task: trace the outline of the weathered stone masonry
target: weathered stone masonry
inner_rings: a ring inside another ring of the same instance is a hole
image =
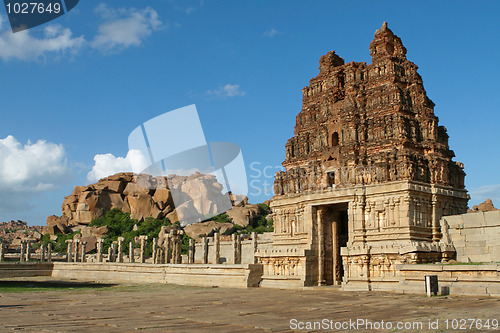
[[[277,173],[274,186],[275,194],[271,201],[275,227],[272,250],[258,252],[259,262],[264,265],[263,286],[276,286],[285,284],[296,286],[345,283],[346,287],[369,288],[370,283],[394,272],[396,264],[430,262],[446,260],[453,255],[453,246],[442,242],[439,221],[442,216],[466,213],[468,196],[464,186],[464,174],[462,163],[453,161],[454,153],[449,149],[446,128],[439,125],[433,110],[434,104],[427,96],[416,65],[406,59],[406,50],[401,41],[384,23],[370,44],[371,64],[352,62],[345,64],[343,59],[332,51],[321,57],[318,75],[303,90],[303,108],[297,116],[294,135],[286,145],[285,171]]]

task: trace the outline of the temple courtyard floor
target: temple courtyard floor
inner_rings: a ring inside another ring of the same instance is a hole
[[[269,332],[314,331],[387,332],[413,332],[500,331],[500,298],[486,297],[426,297],[422,295],[406,295],[377,292],[347,292],[331,287],[319,287],[308,290],[283,290],[258,288],[244,289],[209,288],[168,285],[112,285],[54,280],[49,277],[0,279],[0,332],[18,331],[37,332],[120,332],[148,331],[153,332]]]

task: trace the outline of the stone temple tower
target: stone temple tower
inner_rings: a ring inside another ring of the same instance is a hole
[[[275,194],[271,201],[275,225],[272,248],[258,253],[259,260],[264,266],[263,285],[276,286],[282,285],[299,286],[331,284],[341,284],[358,289],[369,288],[370,284],[391,274],[396,264],[430,262],[446,260],[453,256],[454,248],[442,242],[439,220],[442,216],[466,213],[468,196],[464,186],[463,164],[452,160],[454,153],[449,147],[446,128],[438,125],[438,118],[434,113],[434,103],[427,97],[421,76],[417,72],[418,67],[406,58],[406,48],[385,22],[377,32],[369,48],[373,63],[355,62],[346,63],[332,50],[320,58],[319,74],[303,90],[303,106],[296,118],[294,135],[286,145],[285,172],[277,172],[274,186]]]

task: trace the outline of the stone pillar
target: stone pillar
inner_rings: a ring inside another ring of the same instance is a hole
[[[258,243],[258,235],[256,232],[252,232],[251,234],[252,240],[252,247],[253,255],[252,253],[253,263],[257,263],[257,259],[255,255],[256,251],[257,253]]]
[[[238,233],[237,237],[236,254],[237,264],[241,264],[242,258],[242,250],[241,239],[241,235],[239,234]]]
[[[177,232],[175,229],[171,229],[170,232],[169,237],[170,235],[171,253],[171,263],[175,264],[176,263],[177,253],[176,254],[177,248],[176,244],[177,236]]]
[[[5,251],[4,247],[4,243],[0,241],[0,263],[2,260],[3,262],[5,258],[5,254],[4,250]]]
[[[341,265],[340,248],[338,242],[339,241],[338,234],[338,222],[339,214],[336,214],[335,218],[332,222],[332,238],[333,242],[332,246],[333,252],[333,278],[334,284],[338,285],[341,283],[340,270]]]
[[[214,253],[215,251],[214,262],[216,264],[220,264],[220,235],[218,232],[214,234]]]
[[[194,239],[189,239],[188,256],[188,263],[192,264],[193,262],[194,264],[195,254],[195,246]]]
[[[111,246],[108,249],[108,262],[113,262],[113,250]]]
[[[65,241],[67,244],[67,262],[71,262],[72,256],[72,246],[73,240],[67,240]]]
[[[134,242],[130,241],[132,242],[129,242],[129,260],[132,264],[133,263],[135,262],[134,251]]]
[[[176,263],[177,253],[177,236],[175,233],[171,233],[171,249],[172,253],[171,256],[171,263],[174,264]]]
[[[232,234],[231,236],[232,242],[232,256],[233,258],[232,263],[235,264],[236,264],[237,261],[236,256],[237,256],[236,252],[236,245],[237,247],[236,240],[237,236],[236,234]]]
[[[365,207],[366,201],[364,195],[358,194],[355,198],[355,202],[350,202],[348,211],[349,213],[349,221],[348,225],[349,229],[349,244],[360,243],[365,243],[366,237]]]
[[[234,234],[232,235],[233,255],[233,263],[236,264],[241,264],[241,235]]]
[[[181,249],[182,251],[182,243],[181,238],[182,232],[177,232],[177,230],[172,229],[170,232],[170,238],[172,250],[172,263],[177,264],[182,262]]]
[[[27,263],[30,259],[30,255],[31,255],[30,251],[31,247],[31,243],[30,241],[26,241],[26,253],[25,260]]]
[[[117,258],[117,262],[122,263],[123,261],[123,241],[126,240],[122,237],[118,237],[117,239],[118,245],[118,251]]]
[[[20,260],[18,261],[23,262],[24,260],[25,244],[25,242],[21,240],[20,249]]]
[[[78,239],[74,239],[73,242],[75,244],[74,251],[73,261],[76,262],[78,261],[78,255],[79,245],[79,241]]]
[[[113,241],[110,248],[112,249],[112,260],[110,261],[115,262],[117,261],[117,242],[115,241]]]
[[[52,262],[52,243],[48,243],[47,250],[47,260],[48,262]]]
[[[157,256],[157,263],[159,264],[163,264],[164,262],[163,254],[163,250],[162,250],[161,246],[158,246],[156,253],[157,252],[156,258]]]
[[[86,262],[86,247],[87,243],[86,241],[82,241],[81,244],[81,263]]]
[[[158,262],[157,254],[158,244],[158,240],[157,238],[153,238],[152,241],[152,260],[153,264],[157,264]]]
[[[45,244],[42,244],[40,247],[40,260],[41,262],[45,261],[45,256],[46,248]]]
[[[318,285],[324,285],[326,282],[324,278],[324,240],[323,221],[322,217],[323,213],[321,208],[317,208],[316,213],[317,230],[318,262]]]
[[[438,205],[437,195],[434,193],[432,196],[432,238],[433,242],[439,242],[439,241],[441,237],[439,227],[439,223],[437,213],[437,203]]]
[[[148,237],[149,236],[140,236],[140,263],[145,263],[145,250],[146,244]]]
[[[181,264],[182,262],[182,238],[183,232],[182,230],[177,233],[177,234],[175,246],[176,246],[176,250],[175,263],[177,264]]]
[[[205,235],[202,239],[202,258],[202,262],[203,264],[207,264],[208,262],[208,240],[206,236]]]
[[[172,248],[171,243],[172,240],[169,234],[166,234],[165,237],[164,245],[165,257],[165,263],[168,264],[171,262],[171,252]]]
[[[102,262],[103,248],[103,244],[104,240],[102,238],[98,238],[97,241],[97,262]]]

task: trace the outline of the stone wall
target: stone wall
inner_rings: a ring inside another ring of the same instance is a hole
[[[191,264],[143,264],[121,263],[53,263],[52,277],[63,279],[75,279],[81,281],[90,281],[116,283],[128,282],[129,283],[170,283],[174,284],[187,285],[211,287],[215,286],[220,287],[240,288],[253,287],[258,287],[259,282],[262,274],[262,266],[249,264],[245,265],[213,265]]]
[[[115,283],[168,283],[193,286],[243,288],[252,287],[303,288],[303,284],[282,283],[286,276],[277,276],[273,279],[260,281],[266,273],[263,265],[255,264],[227,265],[201,264],[144,264],[122,263],[68,263],[56,262],[51,264],[45,263],[0,263],[0,279],[7,278],[43,276],[51,276],[58,279],[70,279],[80,281],[85,281]],[[439,295],[479,295],[500,297],[500,264],[472,265],[455,265],[429,264],[423,265],[405,264],[397,265],[392,273],[383,277],[371,277],[367,289],[365,283],[358,285],[354,283],[343,284],[343,290],[361,290],[384,291],[414,294],[425,294],[425,275],[437,275],[439,283]]]
[[[446,216],[441,219],[441,223],[444,236],[449,238],[448,242],[454,245],[456,252],[456,260],[460,262],[481,262],[485,263],[494,262],[500,262],[500,211],[492,211],[488,212],[477,212],[452,216]]]
[[[4,263],[0,263],[0,278],[10,278],[23,277],[46,276],[51,276],[53,267],[52,263],[22,263],[18,262],[14,263]]]
[[[422,265],[406,264],[404,265],[397,265],[393,276],[387,276],[383,278],[372,278],[370,282],[370,286],[369,290],[376,291],[387,291],[399,293],[418,294],[425,294],[425,276],[430,275],[437,275],[439,287],[438,292],[441,295],[479,295],[500,297],[500,264],[476,265],[453,265],[431,264]],[[358,290],[354,284],[349,285],[344,285],[344,290]]]

